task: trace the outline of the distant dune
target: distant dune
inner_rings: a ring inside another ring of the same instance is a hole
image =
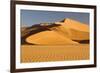
[[[51,23],[43,23],[34,25],[26,28],[22,27],[23,30],[20,32],[22,33],[21,38],[22,44],[28,44],[39,45],[37,44],[42,45],[60,45],[73,44],[88,43],[89,43],[89,26],[86,24],[84,24],[75,20],[69,19],[67,18],[63,20],[63,21]]]
[[[54,24],[60,24],[62,25],[58,28],[62,30],[60,31],[66,32],[64,33],[65,35],[67,31],[68,35],[67,33],[68,37],[72,39],[73,40],[89,40],[89,26],[86,24],[84,24],[80,22],[70,19],[66,18],[68,19],[64,19],[63,22],[57,22]]]

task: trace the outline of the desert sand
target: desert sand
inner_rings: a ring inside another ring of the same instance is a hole
[[[60,61],[70,61],[74,60],[72,61],[79,60],[88,60],[89,58],[89,45],[87,44],[81,45],[83,44],[79,45],[72,45],[58,46],[37,46],[29,45],[31,46],[27,45],[22,45],[21,48],[21,62],[25,63],[30,62],[45,62]]]
[[[49,26],[46,22],[46,24],[42,24],[34,25],[30,27],[24,28],[22,29],[21,40],[22,40],[21,45],[21,62],[25,62],[23,63],[30,62],[40,62],[57,61],[61,61],[78,60],[85,60],[89,59],[89,49],[90,51],[89,44],[89,25],[82,23],[78,21],[67,18],[67,19],[62,20],[64,21],[55,22],[50,25]]]
[[[73,44],[78,44],[78,43],[73,41],[70,39],[63,36],[59,34],[54,31],[43,31],[45,32],[41,32],[30,36],[26,39],[27,42],[32,43],[33,42],[35,44],[39,44],[42,45],[40,44],[51,45],[60,45]]]
[[[77,44],[79,43],[72,40],[89,40],[89,26],[87,25],[74,20],[69,19],[65,19],[64,22],[57,22],[54,24],[61,24],[61,26],[49,28],[51,30],[45,30],[47,31],[40,32],[36,34],[34,34],[26,38],[26,40],[28,43],[39,44],[52,45],[67,44]]]

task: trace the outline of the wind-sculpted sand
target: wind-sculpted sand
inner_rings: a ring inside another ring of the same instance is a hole
[[[85,60],[89,59],[89,53],[90,55],[89,50],[90,50],[89,45],[89,25],[85,24],[75,20],[69,19],[67,18],[62,21],[51,23],[44,23],[33,25],[29,27],[26,27],[22,28],[21,33],[21,62],[38,62],[55,61],[62,61],[67,60],[65,61],[72,60]]]
[[[22,45],[21,48],[21,62],[25,63],[30,62],[45,62],[52,61],[50,62],[55,61],[68,61],[75,60],[73,61],[78,60],[88,60],[89,58],[89,49],[90,51],[89,46],[88,44],[83,44],[85,45],[79,44],[81,45],[71,45],[57,46],[39,46],[35,45],[37,46],[29,45]]]
[[[54,22],[56,23],[51,25],[53,25],[57,24],[61,26],[58,26],[49,28],[45,26],[42,28],[46,29],[50,29],[48,30],[42,31],[38,33],[34,34],[33,34],[29,36],[25,39],[28,43],[35,44],[48,44],[51,45],[49,44],[53,45],[51,44],[55,45],[53,44],[57,45],[62,44],[60,45],[65,44],[78,44],[78,42],[72,40],[78,40],[76,41],[85,40],[89,40],[89,29],[88,25],[84,24],[74,20],[68,19],[66,19],[62,22]]]

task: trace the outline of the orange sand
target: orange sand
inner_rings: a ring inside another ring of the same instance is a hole
[[[47,44],[52,45],[57,45],[61,44],[59,45],[70,44],[77,44],[79,43],[72,40],[89,40],[89,26],[86,24],[81,23],[77,21],[70,19],[65,19],[64,22],[55,22],[55,24],[60,24],[61,26],[54,27],[50,28],[50,30],[43,31],[32,35],[26,38],[26,40],[28,43],[37,44],[44,44],[47,45],[45,44],[49,45]]]
[[[89,45],[87,44],[81,45],[83,44],[79,45],[73,45],[59,46],[37,46],[29,45],[31,46],[27,45],[22,45],[21,48],[21,62],[25,63],[30,62],[46,62],[50,61],[48,62],[53,61],[61,61],[76,60],[85,60],[89,59]]]
[[[21,62],[27,63],[28,62],[41,62],[56,61],[60,61],[77,60],[85,60],[89,59],[89,44],[83,43],[85,44],[82,44],[75,41],[89,40],[89,26],[86,24],[81,23],[77,21],[70,19],[66,19],[62,22],[55,22],[55,24],[60,24],[60,26],[59,26],[48,28],[50,30],[47,30],[40,32],[31,35],[26,38],[25,37],[25,41],[32,44],[37,44],[35,45],[21,45]],[[22,35],[26,33],[26,32],[22,34]],[[28,30],[27,33],[29,32]]]

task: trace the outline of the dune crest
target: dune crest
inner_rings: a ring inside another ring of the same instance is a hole
[[[61,26],[59,26],[59,30],[60,28],[62,32],[66,32],[62,34],[65,34],[66,34],[66,37],[68,35],[69,38],[73,40],[89,40],[89,26],[86,24],[81,23],[77,21],[67,18],[68,19],[65,19],[61,22],[55,22],[55,24],[61,24]],[[69,31],[69,34],[67,34],[66,33]]]

